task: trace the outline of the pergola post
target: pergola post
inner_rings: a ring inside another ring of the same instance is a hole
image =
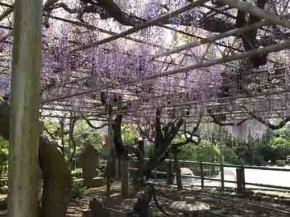
[[[13,56],[11,94],[10,131],[9,182],[8,205],[8,217],[36,217],[38,214],[37,192],[38,194],[38,157],[40,128],[39,125],[40,80],[41,56],[41,31],[42,9],[42,0],[15,0],[14,31]]]
[[[127,198],[129,195],[129,182],[128,165],[128,157],[127,155],[122,158],[121,159],[121,163],[120,161],[121,167],[121,190],[123,198]]]
[[[112,120],[112,109],[111,104],[107,107],[108,119],[108,150],[107,161],[106,180],[106,190],[107,198],[109,198],[111,193],[111,188],[112,174],[113,164],[114,144],[114,132]]]

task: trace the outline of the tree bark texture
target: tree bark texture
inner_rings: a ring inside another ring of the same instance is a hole
[[[46,137],[41,136],[39,140],[39,164],[42,171],[43,181],[43,190],[42,201],[40,207],[40,217],[64,217],[70,197],[71,187],[71,176],[68,163],[65,160],[61,152],[58,150],[56,142],[49,141]],[[8,103],[2,103],[0,106],[0,135],[7,139],[9,138],[9,123],[10,109]],[[32,185],[36,183],[30,183]]]

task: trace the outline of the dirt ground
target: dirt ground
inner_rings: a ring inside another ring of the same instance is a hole
[[[277,217],[290,216],[290,193],[285,193],[278,195],[278,192],[251,192],[243,196],[236,195],[232,190],[225,193],[221,193],[216,189],[209,189],[205,190],[195,189],[189,189],[180,191],[160,186],[156,188],[156,193],[159,204],[162,206],[169,216],[202,216],[245,217],[264,217],[262,216]],[[67,217],[82,217],[82,212],[88,209],[89,205],[89,202],[93,197],[105,199],[106,192],[104,187],[88,189],[80,199],[72,201],[68,209]],[[120,195],[119,186],[114,185],[110,201],[105,202],[110,209],[114,209],[120,211],[127,211],[131,209],[136,200],[136,198],[127,199],[123,200]],[[209,207],[209,210],[204,211],[186,212],[179,207],[175,208],[179,203],[194,204],[204,204]],[[154,216],[166,216],[158,210],[153,203]]]
[[[211,217],[215,216],[228,217],[286,217],[290,217],[290,192],[285,192],[283,193],[275,191],[260,191],[249,192],[244,196],[237,195],[234,191],[229,191],[222,193],[216,189],[207,189],[203,190],[197,189],[186,189],[178,192],[176,189],[162,186],[156,186],[156,193],[158,202],[163,208],[169,216],[179,217],[184,216],[202,216]],[[120,185],[113,185],[110,200],[106,200],[106,191],[105,187],[87,189],[81,198],[71,201],[67,213],[67,217],[83,217],[83,212],[89,209],[89,202],[92,198],[103,199],[109,209],[116,210],[119,212],[124,212],[132,210],[133,205],[137,200],[133,197],[123,200],[120,194]],[[184,212],[178,204],[200,204],[205,205],[210,209],[205,211]],[[154,217],[158,216],[166,216],[157,209],[155,204],[153,202]],[[6,217],[7,212],[2,210],[0,213],[0,217]],[[0,199],[4,199],[2,196]]]

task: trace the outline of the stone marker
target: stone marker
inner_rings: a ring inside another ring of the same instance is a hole
[[[97,150],[91,145],[89,144],[85,144],[85,147],[83,151],[80,156],[81,163],[84,181],[84,185],[87,187],[93,187],[94,182],[93,178],[97,176],[97,169],[99,162],[99,154]]]
[[[174,201],[170,207],[170,208],[178,211],[183,213],[183,214],[187,216],[188,215],[197,214],[206,211],[210,210],[210,208],[209,204],[202,202],[187,203],[186,201]]]

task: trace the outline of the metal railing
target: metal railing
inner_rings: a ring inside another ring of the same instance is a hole
[[[245,169],[250,170],[252,169],[259,170],[290,172],[290,169],[284,168],[273,168],[261,166],[238,165],[230,164],[225,164],[205,162],[190,161],[186,161],[180,160],[180,164],[183,166],[189,164],[195,166],[195,170],[199,167],[199,176],[193,175],[194,176],[182,175],[182,177],[200,179],[200,184],[201,188],[205,188],[206,186],[205,180],[211,181],[215,181],[220,182],[221,190],[223,191],[225,187],[225,183],[232,183],[237,185],[237,190],[241,193],[245,191],[247,185],[250,186],[255,186],[263,188],[272,189],[277,189],[290,191],[290,187],[286,186],[277,185],[261,183],[250,182],[246,182],[245,177]],[[224,168],[228,167],[236,168],[236,175],[235,173],[236,180],[225,180]],[[219,168],[220,178],[212,177],[207,177],[205,174],[206,167],[210,167],[214,168],[215,167]],[[152,171],[153,174],[159,174],[168,175],[169,172],[157,170]],[[167,159],[163,162],[166,163],[173,162],[173,159]],[[137,170],[137,168],[130,167],[129,170]],[[131,158],[132,162],[136,160]]]
[[[248,182],[245,181],[245,175],[240,181],[238,178],[238,170],[236,170],[236,177],[237,177],[236,181],[225,180],[224,177],[224,173],[221,172],[221,179],[205,178],[202,173],[199,177],[201,179],[201,183],[204,183],[204,180],[219,181],[221,182],[221,186],[224,186],[224,183],[234,183],[238,185],[239,185],[239,182],[243,182],[240,184],[256,186],[260,187],[271,188],[277,189],[290,190],[290,187],[277,185],[267,184],[258,183]],[[239,169],[241,170],[241,173],[245,174],[245,169],[268,170],[266,171],[275,171],[290,172],[290,169],[282,168],[273,168],[258,166],[239,165],[229,164],[210,163],[208,162],[196,162],[192,161],[191,163],[195,164],[199,164],[202,169],[205,165],[210,165],[217,166],[221,168],[223,171],[225,167],[229,167]],[[204,187],[204,184],[201,185]]]

